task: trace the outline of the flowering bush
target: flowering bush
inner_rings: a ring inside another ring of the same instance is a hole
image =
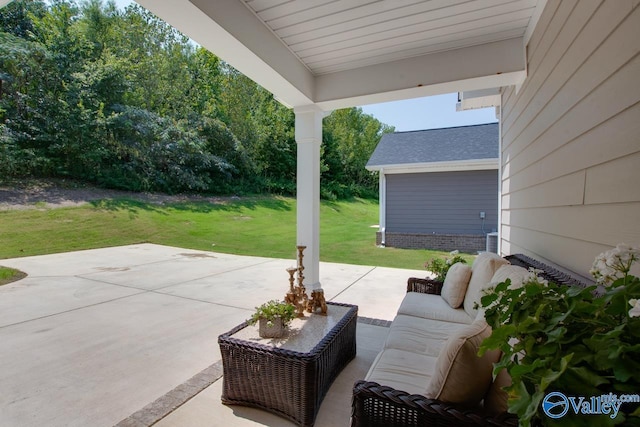
[[[563,420],[554,421],[543,413],[541,404],[546,394],[559,391],[567,396],[600,396],[610,394],[640,394],[640,280],[629,273],[632,265],[640,256],[640,250],[622,244],[596,257],[591,273],[605,289],[600,295],[596,294],[596,286],[584,288],[546,283],[533,275],[519,288],[511,287],[509,281],[499,284],[484,295],[481,300],[487,321],[493,328],[492,335],[483,342],[481,353],[489,349],[500,349],[504,354],[495,367],[495,374],[504,367],[512,378],[512,385],[506,389],[509,395],[509,412],[517,414],[522,426],[557,423],[561,421],[562,425],[640,425],[640,409],[625,403],[614,418],[611,414],[587,415],[569,413]]]
[[[443,282],[450,267],[456,263],[460,262],[462,263],[466,263],[466,260],[460,255],[458,250],[450,252],[450,256],[444,259],[436,257],[437,258],[433,258],[424,264],[425,268],[430,271],[436,275],[435,280]]]

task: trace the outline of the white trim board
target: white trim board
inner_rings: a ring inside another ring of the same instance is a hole
[[[367,166],[367,170],[372,171],[379,171],[384,174],[397,174],[414,173],[437,172],[465,171],[480,170],[488,170],[499,169],[499,158],[493,159],[486,159],[463,161],[435,162],[423,163],[415,163],[388,165]]]

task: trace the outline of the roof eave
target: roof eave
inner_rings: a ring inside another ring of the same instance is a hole
[[[386,174],[397,174],[414,173],[437,172],[467,171],[478,170],[497,170],[499,167],[499,158],[493,158],[491,159],[479,159],[437,162],[408,163],[402,164],[372,165],[367,165],[366,169],[370,171],[377,171]]]

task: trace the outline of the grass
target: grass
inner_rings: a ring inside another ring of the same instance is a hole
[[[146,242],[193,249],[245,255],[295,259],[296,231],[295,199],[279,197],[260,197],[215,204],[201,202],[158,205],[127,199],[104,200],[80,207],[49,209],[37,209],[0,212],[0,259],[123,245]],[[414,269],[424,269],[424,262],[432,256],[441,256],[442,252],[422,250],[409,250],[375,247],[375,225],[378,220],[378,205],[375,201],[356,199],[349,201],[325,202],[321,203],[320,226],[320,253],[322,261]]]
[[[0,266],[0,286],[4,285],[23,278],[27,276],[25,273],[18,270]]]

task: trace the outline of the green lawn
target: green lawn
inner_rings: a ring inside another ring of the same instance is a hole
[[[160,205],[125,199],[100,201],[86,206],[70,208],[0,211],[0,259],[147,242],[186,248],[236,254],[295,259],[296,231],[295,199],[278,197],[263,197],[238,200],[230,203],[187,203]],[[321,261],[415,269],[423,269],[425,260],[443,253],[423,250],[408,250],[375,247],[375,225],[378,220],[378,203],[373,201],[356,199],[351,201],[325,202],[321,204]]]
[[[20,279],[26,276],[26,274],[18,270],[0,266],[0,286]]]

